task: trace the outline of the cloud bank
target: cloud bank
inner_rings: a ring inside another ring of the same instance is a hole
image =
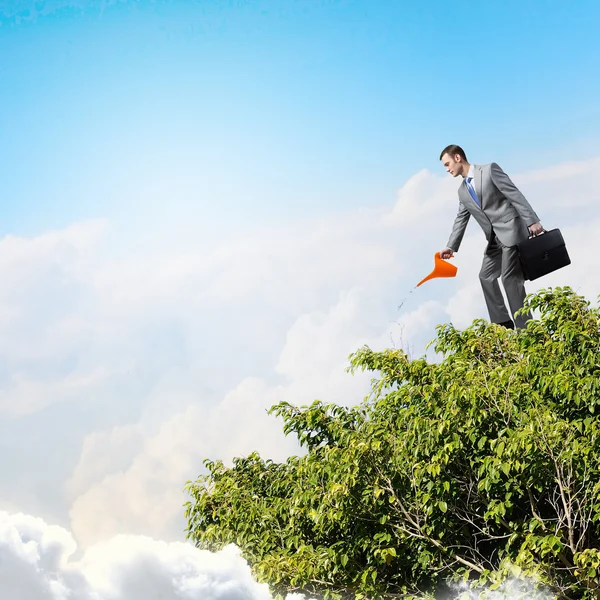
[[[0,586],[2,597],[14,600],[153,600],[272,600],[268,588],[254,581],[249,568],[236,547],[230,546],[216,553],[198,550],[189,544],[179,542],[167,543],[140,536],[117,536],[87,549],[79,560],[73,560],[76,544],[71,534],[62,527],[47,525],[43,520],[22,514],[0,513]]]
[[[81,548],[92,547],[119,534],[146,535],[169,542],[183,539],[183,484],[200,473],[204,457],[230,459],[254,450],[278,460],[297,450],[295,441],[282,436],[280,423],[265,412],[280,400],[306,405],[316,399],[343,404],[358,404],[368,389],[369,377],[345,373],[348,355],[365,343],[379,349],[396,345],[420,356],[437,323],[450,321],[461,328],[486,315],[477,277],[485,241],[476,224],[471,223],[456,262],[460,272],[455,280],[435,280],[415,290],[413,285],[432,269],[433,253],[445,245],[457,206],[455,180],[421,171],[404,183],[393,204],[261,229],[208,249],[177,253],[158,247],[151,255],[116,252],[112,242],[116,233],[108,221],[90,221],[32,238],[6,237],[0,241],[0,440],[2,454],[9,457],[0,486],[0,508],[25,510],[68,528]],[[568,284],[594,301],[600,290],[592,243],[600,233],[600,211],[593,201],[600,158],[512,177],[531,201],[546,227],[562,227],[574,264],[529,286],[527,290]]]
[[[41,519],[22,514],[10,514],[0,510],[0,588],[3,598],[14,600],[273,600],[267,585],[258,583],[253,579],[250,568],[242,557],[238,548],[232,545],[214,553],[198,549],[188,543],[178,542],[165,543],[143,536],[119,535],[89,547],[80,558],[74,558],[76,544],[72,535],[64,529],[55,525],[49,525]],[[552,595],[542,590],[535,590],[531,581],[510,580],[487,597],[493,600],[523,597],[550,600]],[[472,599],[479,598],[479,591],[462,584],[454,589],[457,598]],[[297,594],[288,594],[285,600],[303,600],[304,596]]]

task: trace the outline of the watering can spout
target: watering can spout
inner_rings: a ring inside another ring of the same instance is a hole
[[[452,277],[456,276],[457,271],[457,267],[454,265],[441,258],[440,254],[438,251],[434,256],[434,270],[415,286],[417,287],[429,280],[440,277]]]

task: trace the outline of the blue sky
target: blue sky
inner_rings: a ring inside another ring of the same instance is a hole
[[[332,0],[166,2],[145,0],[121,2],[9,2],[1,21],[0,120],[4,232],[32,234],[82,218],[106,217],[133,235],[169,227],[174,232],[192,222],[206,235],[223,235],[254,224],[388,202],[398,185],[420,168],[439,169],[438,152],[447,143],[461,143],[475,162],[495,160],[512,172],[539,167],[568,154],[594,155],[600,124],[600,78],[596,74],[600,58],[600,8],[596,2],[514,1],[468,3]]]
[[[25,589],[21,574],[34,587],[55,577],[46,570],[45,548],[61,548],[67,562],[71,542],[110,572],[144,573],[144,561],[127,560],[114,551],[124,533],[133,536],[124,547],[158,553],[143,535],[171,543],[183,539],[183,482],[197,476],[206,457],[226,460],[255,451],[279,461],[298,449],[265,410],[280,401],[358,403],[367,392],[370,376],[346,374],[349,354],[365,344],[377,349],[393,346],[421,356],[438,323],[451,322],[461,329],[487,314],[477,277],[486,240],[476,224],[470,224],[456,261],[458,276],[413,288],[432,268],[432,254],[446,245],[457,207],[456,182],[445,173],[437,157],[445,144],[460,143],[474,163],[498,162],[521,189],[548,228],[562,228],[573,264],[526,287],[569,285],[592,301],[600,295],[596,241],[600,236],[600,76],[600,4],[591,1],[411,2],[384,0],[156,1],[26,0],[0,5],[0,523],[0,554],[31,557],[30,569],[0,571],[0,589]],[[33,531],[41,538],[39,554],[14,550],[15,534],[28,544]],[[87,581],[101,599],[111,579]],[[206,556],[196,555],[199,572],[211,568]],[[138,597],[125,591],[110,598],[128,600]],[[234,559],[213,557],[224,569]],[[245,580],[236,566],[233,579]],[[182,548],[167,546],[174,557]]]

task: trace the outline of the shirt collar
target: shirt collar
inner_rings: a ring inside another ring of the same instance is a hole
[[[467,177],[468,178],[474,178],[474,167],[471,163],[470,168]]]

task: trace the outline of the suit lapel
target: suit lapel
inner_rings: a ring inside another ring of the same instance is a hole
[[[483,208],[484,198],[483,200],[482,185],[482,171],[481,167],[474,165],[475,173],[474,181],[474,185],[476,193],[481,205],[481,208]]]
[[[459,198],[463,195],[461,200],[464,204],[466,199],[471,200],[469,201],[473,202],[473,200],[469,192],[464,179],[459,188]]]

